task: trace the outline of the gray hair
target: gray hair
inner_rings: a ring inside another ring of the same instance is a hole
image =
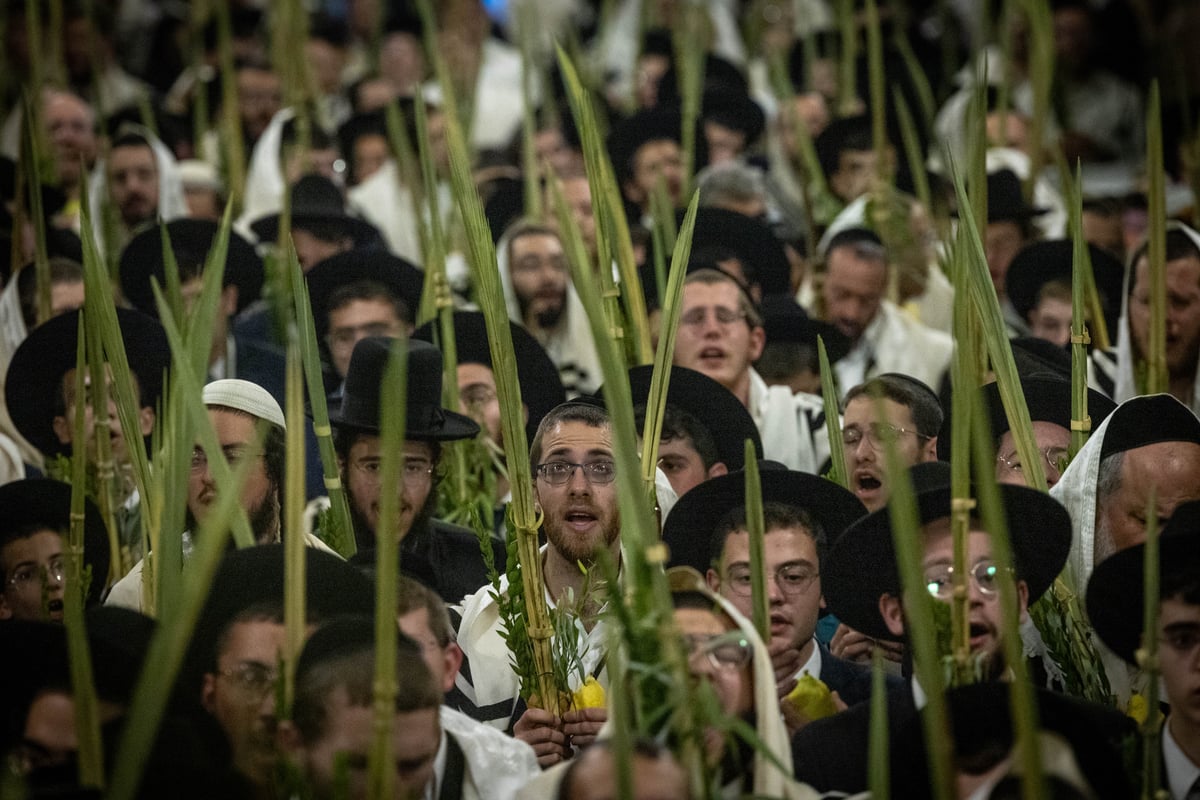
[[[761,170],[737,161],[732,161],[705,168],[695,177],[700,196],[699,205],[703,207],[721,206],[728,202],[742,203],[753,200],[763,200],[766,195],[766,186],[764,174]]]

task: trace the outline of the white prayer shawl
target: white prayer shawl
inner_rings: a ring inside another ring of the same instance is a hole
[[[412,194],[407,187],[401,185],[395,161],[390,159],[381,168],[363,182],[347,190],[348,201],[361,216],[380,231],[389,250],[394,254],[419,266],[423,264],[416,210]]]
[[[535,753],[528,744],[477,721],[458,711],[442,705],[439,713],[442,730],[457,741],[463,753],[466,769],[463,777],[462,800],[509,800],[515,796],[520,788],[539,774],[540,770]]]
[[[754,369],[750,369],[749,410],[762,439],[764,458],[782,463],[789,469],[816,474],[829,456],[828,436],[824,426],[824,408],[820,397],[804,393],[795,394],[786,386],[768,386],[763,379]]]
[[[953,352],[953,340],[949,335],[918,322],[893,303],[885,300],[881,305],[877,316],[867,328],[854,350],[866,349],[867,358],[864,380],[884,373],[897,372],[920,380],[936,392],[949,365]],[[854,387],[843,379],[840,388],[843,393]]]
[[[284,125],[295,116],[292,108],[282,108],[272,119],[253,147],[248,165],[242,213],[234,226],[238,232],[250,241],[257,241],[257,235],[250,229],[250,224],[262,217],[277,213],[282,209],[283,194],[286,189],[286,182],[280,163],[280,152]]]
[[[1079,599],[1082,606],[1088,580],[1095,566],[1095,552],[1097,495],[1097,482],[1104,440],[1111,420],[1117,415],[1114,411],[1099,425],[1063,473],[1058,483],[1050,489],[1050,495],[1065,507],[1072,521],[1072,542],[1063,577]],[[1122,707],[1126,706],[1135,687],[1135,674],[1125,662],[1103,645],[1097,637],[1092,638],[1100,654],[1112,689]]]
[[[154,155],[158,176],[158,203],[157,218],[166,223],[189,215],[189,210],[178,165],[173,154],[155,134],[142,125],[122,125],[122,131],[136,134],[148,142]],[[106,160],[97,162],[88,180],[88,188],[93,230],[96,242],[101,252],[105,252],[104,217],[102,210],[109,203]]]
[[[565,309],[556,329],[549,332],[528,330],[543,347],[558,369],[569,398],[585,394],[592,394],[598,389],[603,379],[590,325],[582,302],[568,277]],[[506,233],[497,244],[497,260],[504,297],[510,320],[524,326],[524,321],[512,282],[509,259],[510,236]]]
[[[486,585],[462,601],[457,641],[465,656],[465,665],[470,670],[461,670],[456,678],[456,686],[470,703],[481,712],[476,719],[501,731],[507,730],[520,695],[519,680],[511,665],[510,653],[501,633],[502,624],[491,586]],[[603,687],[608,688],[607,671],[599,668],[607,649],[605,620],[602,616],[589,633],[584,629],[581,621],[574,620],[585,648],[581,660],[585,675],[594,675]],[[505,576],[501,576],[500,593],[507,592],[508,584]],[[555,608],[554,600],[547,590],[546,601],[549,608]],[[479,719],[485,709],[489,709],[486,719]]]
[[[1129,319],[1129,297],[1136,264],[1130,263],[1126,268],[1122,294],[1122,311],[1118,323],[1117,343],[1114,363],[1111,352],[1094,354],[1091,366],[1102,371],[1112,371],[1113,386],[1111,397],[1118,404],[1139,394],[1134,372],[1134,354]],[[1193,413],[1200,414],[1200,363],[1198,361],[1190,406]],[[1167,230],[1180,230],[1200,249],[1200,233],[1181,223],[1170,222]]]

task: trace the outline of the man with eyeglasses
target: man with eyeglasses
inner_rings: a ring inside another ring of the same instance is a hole
[[[847,469],[847,486],[870,512],[886,507],[890,493],[890,483],[886,461],[886,442],[892,440],[905,467],[937,460],[937,437],[943,423],[943,412],[937,397],[929,387],[912,377],[896,373],[885,373],[853,388],[847,393],[843,411],[842,439]],[[896,670],[902,658],[902,648],[896,643],[869,636],[844,624],[839,624],[830,640],[831,652],[836,656],[853,662],[868,663],[874,650],[879,649]]]
[[[790,469],[816,473],[822,468],[829,454],[822,403],[819,397],[802,393],[794,394],[785,386],[768,386],[752,365],[762,353],[765,337],[761,315],[744,288],[734,277],[715,269],[703,268],[690,273],[684,283],[673,364],[700,372],[724,386],[746,407],[759,430],[766,458],[782,463]]]
[[[574,606],[581,650],[579,654],[584,674],[596,676],[603,686],[607,679],[601,670],[607,645],[597,602],[590,592],[600,571],[598,559],[603,551],[618,565],[620,560],[620,526],[611,425],[606,410],[593,402],[571,401],[557,407],[544,417],[531,445],[530,460],[534,470],[534,500],[541,512],[547,544],[542,550],[546,599],[550,606],[567,603]],[[455,700],[456,707],[476,719],[513,734],[533,747],[543,768],[570,758],[573,748],[592,743],[607,717],[603,708],[566,711],[559,717],[544,709],[527,707],[501,633],[502,624],[492,588],[488,586],[463,600],[457,638],[466,660],[455,684],[462,695]]]
[[[27,479],[0,485],[0,620],[18,620],[62,622],[64,617],[64,595],[67,589],[66,553],[70,522],[71,486],[51,479]],[[91,570],[91,581],[87,587],[86,603],[90,605],[98,603],[106,582],[110,553],[105,526],[99,511],[91,500],[85,500],[84,557],[86,567]]]
[[[474,437],[480,429],[470,418],[442,407],[442,354],[435,346],[421,340],[407,340],[406,417],[399,485],[388,487],[382,486],[382,384],[392,346],[397,340],[386,337],[368,337],[358,342],[351,357],[339,410],[329,413],[341,478],[347,497],[358,551],[352,562],[373,568],[383,492],[399,492],[399,525],[391,534],[402,542],[399,555],[402,568],[430,585],[448,602],[456,601],[488,582],[486,569],[474,532],[433,518],[437,505],[437,473],[442,443]],[[496,563],[503,563],[503,546],[497,543]]]
[[[773,667],[778,698],[785,697],[805,673],[823,681],[849,705],[865,700],[870,694],[870,673],[865,668],[836,658],[814,636],[823,601],[820,576],[822,559],[828,548],[828,540],[864,514],[866,510],[848,491],[825,479],[803,473],[765,468],[761,473],[764,526],[763,574],[770,622],[770,638],[765,642]],[[745,473],[739,472],[706,481],[681,498],[664,524],[663,539],[670,549],[671,562],[705,570],[707,586],[729,602],[747,618],[753,618],[753,568],[745,505]],[[789,717],[785,709],[785,717],[798,727],[803,721]]]
[[[853,629],[878,640],[903,641],[908,636],[889,509],[884,507],[859,520],[838,537],[822,567],[823,590],[831,611]],[[1000,498],[1013,553],[1013,570],[1019,618],[1026,619],[1026,608],[1050,587],[1066,561],[1071,542],[1070,519],[1063,507],[1045,494],[1025,487],[1000,485]],[[847,712],[809,724],[792,739],[797,779],[811,784],[819,791],[866,791],[869,704],[861,704]],[[990,533],[977,516],[971,518],[966,550],[966,585],[970,651],[984,679],[998,679],[1004,672],[999,581],[1004,579],[994,560]],[[938,600],[949,604],[953,590],[954,545],[951,530],[950,464],[936,462],[914,466],[910,472],[919,516],[925,589]],[[889,697],[889,726],[895,733],[925,705],[925,692],[915,680]]]
[[[282,497],[284,483],[286,422],[281,407],[268,391],[255,383],[238,379],[224,379],[207,384],[203,389],[202,398],[221,451],[220,456],[209,453],[198,443],[193,447],[187,484],[187,499],[183,537],[183,553],[185,559],[191,554],[195,536],[218,499],[218,487],[210,462],[213,458],[224,457],[232,471],[244,459],[254,457],[255,461],[240,488],[240,504],[245,510],[256,545],[280,541]],[[115,584],[105,603],[140,611],[145,607],[143,589],[145,562],[144,558],[123,578]],[[265,424],[266,430],[260,452],[254,453],[258,424]],[[320,545],[310,539],[309,544]]]

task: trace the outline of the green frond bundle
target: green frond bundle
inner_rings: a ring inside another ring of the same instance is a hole
[[[1157,491],[1152,487],[1147,501],[1146,536],[1143,558],[1143,621],[1141,646],[1136,653],[1138,664],[1145,677],[1145,702],[1149,711],[1141,725],[1143,764],[1143,780],[1141,797],[1150,800],[1157,800],[1162,781],[1161,734],[1162,726],[1156,712],[1159,707],[1159,676],[1161,671],[1158,658],[1160,595],[1160,572]]]
[[[1152,85],[1147,110],[1147,172],[1149,185],[1147,193],[1149,229],[1147,233],[1147,251],[1150,303],[1150,312],[1144,393],[1149,394],[1169,391],[1170,380],[1166,357],[1166,219],[1163,162],[1163,151],[1159,88],[1156,80]]]
[[[829,360],[823,337],[818,336],[818,353],[826,431],[830,447],[831,469],[827,477],[834,482],[844,487],[848,487],[848,472],[845,455],[845,448],[840,428],[839,396],[834,373]]]
[[[746,440],[745,445],[745,516],[750,548],[752,603],[752,622],[761,639],[769,646],[771,639],[769,599],[767,595],[767,580],[775,580],[774,576],[767,576],[764,549],[765,525],[763,515],[763,502],[757,455],[752,441]]]

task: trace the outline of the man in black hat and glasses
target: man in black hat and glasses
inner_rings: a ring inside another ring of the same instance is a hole
[[[442,408],[442,355],[435,346],[418,340],[408,341],[406,419],[401,471],[399,535],[403,541],[401,559],[407,572],[413,572],[451,603],[480,588],[488,579],[476,536],[470,531],[432,518],[437,502],[436,484],[442,442],[473,438],[480,429],[469,417]],[[381,386],[394,338],[370,337],[358,342],[351,358],[340,409],[330,415],[343,486],[347,494],[360,559],[369,565],[373,560],[382,496]]]
[[[884,507],[859,520],[838,537],[822,565],[822,587],[829,609],[852,628],[874,638],[894,641],[907,638],[907,623],[901,602],[901,583],[894,550],[889,507]],[[1018,613],[1024,618],[1027,607],[1049,588],[1066,562],[1071,542],[1070,518],[1064,508],[1045,494],[1025,487],[1000,485],[1000,496],[1011,541]],[[866,790],[869,715],[864,704],[846,712],[809,724],[792,739],[796,778],[821,791],[837,790],[852,793]],[[953,539],[950,526],[951,507],[950,468],[944,461],[917,465],[910,471],[921,526],[922,564],[925,586],[936,599],[949,603],[953,588]],[[971,520],[967,543],[969,647],[987,676],[1002,672],[1000,574],[992,553],[992,535],[977,517]],[[926,693],[914,679],[902,690],[889,696],[889,724],[894,728],[913,718],[925,703]]]

